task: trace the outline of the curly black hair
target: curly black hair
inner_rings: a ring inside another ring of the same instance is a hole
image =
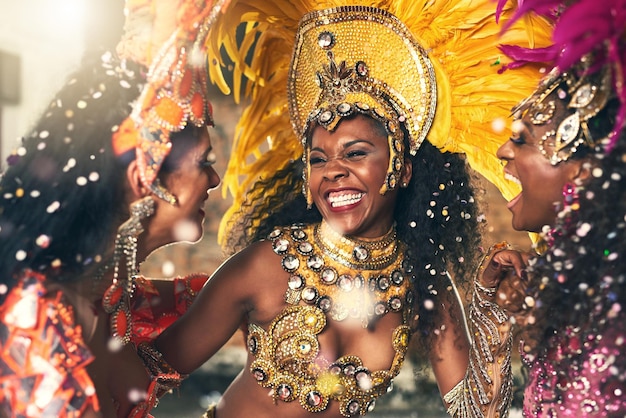
[[[617,314],[616,307],[626,308],[626,131],[622,130],[612,150],[607,150],[608,140],[603,141],[596,148],[584,151],[590,161],[591,176],[585,183],[573,188],[572,201],[565,202],[550,235],[551,244],[546,252],[532,261],[529,271],[534,280],[534,286],[529,289],[529,294],[536,297],[536,305],[532,313],[537,322],[521,331],[528,352],[538,354],[547,352],[550,347],[552,337],[569,327],[581,328],[580,337],[584,342],[589,335],[601,335],[608,326],[624,325],[612,323],[610,318]],[[603,123],[605,134],[613,127],[613,119],[600,114],[596,119]],[[559,370],[566,370],[572,366],[567,359],[554,366]],[[608,106],[609,113],[614,112],[616,106]],[[590,346],[580,345],[583,352]]]

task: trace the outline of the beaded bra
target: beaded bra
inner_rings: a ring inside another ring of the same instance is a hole
[[[309,412],[318,412],[326,409],[330,400],[339,401],[342,416],[364,415],[373,409],[377,398],[388,392],[403,363],[411,333],[407,324],[414,298],[409,275],[404,260],[405,245],[396,239],[394,227],[383,238],[374,242],[355,240],[337,234],[323,222],[317,225],[298,225],[275,229],[269,236],[275,253],[282,256],[282,268],[290,274],[285,299],[288,305],[271,323],[267,331],[255,324],[250,324],[247,345],[248,350],[255,358],[250,367],[250,371],[261,386],[271,388],[274,401],[290,402],[296,400]],[[329,318],[336,321],[358,320],[365,329],[389,312],[402,313],[402,324],[394,329],[391,342],[395,352],[390,370],[369,371],[358,356],[346,355],[332,362],[321,355],[317,335],[323,331]]]

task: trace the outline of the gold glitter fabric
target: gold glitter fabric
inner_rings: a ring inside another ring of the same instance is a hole
[[[403,255],[405,248],[395,237],[395,228],[378,242],[336,241],[332,250],[319,244],[323,241],[330,242],[335,237],[327,234],[329,228],[323,225],[295,226],[276,229],[270,235],[275,253],[281,256],[283,269],[290,274],[285,300],[290,304],[272,322],[266,331],[256,324],[250,324],[247,342],[248,350],[254,358],[249,370],[261,386],[271,388],[275,401],[297,401],[309,412],[325,411],[331,400],[339,402],[340,413],[344,416],[364,415],[373,409],[377,398],[390,390],[392,380],[399,372],[405,357],[411,332],[406,322],[410,314],[414,295],[411,290],[410,277],[403,269]],[[351,320],[359,322],[365,328],[381,317],[391,313],[401,314],[402,322],[393,331],[390,342],[395,352],[390,370],[370,371],[358,356],[345,355],[333,361],[322,356],[317,336],[325,329],[328,320],[341,321]],[[370,268],[354,269],[352,263],[367,267],[368,262]]]
[[[482,286],[479,282],[478,277],[495,253],[508,247],[507,242],[496,244],[490,248],[481,262],[474,278],[472,290],[472,298],[468,308],[471,343],[468,368],[465,376],[454,388],[444,395],[445,402],[449,404],[447,411],[451,417],[461,418],[504,417],[508,416],[513,397],[513,379],[511,359],[513,342],[513,332],[509,314],[496,301],[496,288]]]

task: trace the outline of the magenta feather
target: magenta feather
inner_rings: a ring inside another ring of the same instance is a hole
[[[516,10],[511,19],[504,24],[502,31],[509,29],[513,23],[525,15],[531,13],[542,16],[554,22],[554,29],[552,37],[553,45],[546,48],[531,49],[508,45],[501,45],[500,50],[514,61],[502,67],[501,71],[523,65],[529,62],[541,62],[558,67],[560,71],[567,71],[584,56],[590,53],[594,53],[595,64],[592,71],[606,65],[610,65],[613,72],[613,87],[621,104],[617,114],[616,121],[611,137],[611,142],[607,148],[608,153],[612,149],[626,123],[626,0],[519,0]],[[496,17],[497,22],[509,0],[497,0]]]
[[[509,29],[511,25],[525,15],[531,12],[551,19],[554,15],[554,11],[562,2],[562,0],[520,0],[518,2],[516,10],[509,21],[503,26],[502,30],[503,32]],[[506,4],[510,0],[499,0],[496,9],[496,21],[498,22]]]

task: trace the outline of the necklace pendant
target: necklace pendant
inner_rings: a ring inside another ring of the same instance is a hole
[[[368,249],[360,245],[356,245],[353,251],[353,255],[355,259],[361,262],[367,260],[369,257],[369,253]]]
[[[298,303],[300,301],[301,297],[301,291],[296,289],[288,289],[285,293],[285,301],[290,304],[294,305]]]
[[[321,249],[323,253],[333,260],[343,265],[352,269],[363,270],[378,270],[386,268],[395,262],[398,257],[398,243],[395,225],[392,225],[388,232],[384,236],[373,239],[360,239],[342,235],[332,229],[323,220],[319,225],[314,228],[313,234],[315,242]]]
[[[123,346],[131,341],[132,319],[129,306],[129,297],[126,291],[127,287],[122,283],[114,281],[109,288],[105,291],[102,302],[103,309],[110,315],[110,324],[111,336],[118,339]]]
[[[367,314],[366,314],[361,317],[361,326],[363,329],[367,329],[369,326],[369,319]]]
[[[112,313],[118,306],[121,302],[123,295],[123,288],[117,283],[113,283],[105,292],[103,298],[102,303],[104,310],[108,313]]]

